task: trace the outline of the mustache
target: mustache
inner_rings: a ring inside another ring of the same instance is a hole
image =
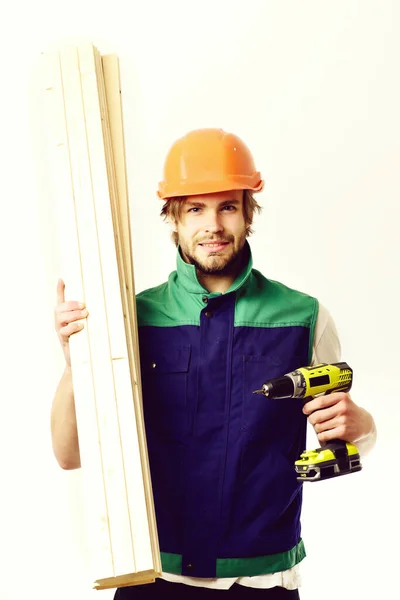
[[[199,244],[206,243],[230,242],[234,241],[234,236],[226,236],[225,237],[211,238],[207,237],[207,238],[200,239],[196,242]]]

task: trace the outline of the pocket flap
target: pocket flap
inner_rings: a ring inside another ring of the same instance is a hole
[[[173,373],[188,372],[191,350],[191,346],[170,346],[160,349],[155,349],[151,351],[144,352],[143,357],[142,367],[146,372],[161,373]]]

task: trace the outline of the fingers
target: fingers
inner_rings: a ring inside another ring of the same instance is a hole
[[[75,333],[79,332],[80,331],[84,328],[84,323],[80,322],[82,321],[76,322],[76,321],[62,327],[59,329],[59,333],[62,337],[67,338],[68,338]]]
[[[314,426],[329,420],[337,416],[339,412],[338,409],[339,407],[336,405],[325,409],[316,410],[310,415],[308,419],[310,423]]]
[[[68,345],[68,341],[70,336],[80,331],[84,328],[84,324],[81,320],[87,318],[89,314],[84,303],[73,301],[65,302],[65,282],[60,278],[57,283],[57,304],[54,309],[55,327],[63,347],[65,349]]]
[[[314,429],[317,434],[331,430],[345,425],[345,420],[344,416],[337,416],[337,417],[318,423],[314,425]]]
[[[314,428],[321,443],[326,443],[333,439],[340,439],[348,441],[359,439],[359,437],[365,429],[362,423],[362,413],[360,408],[353,401],[349,393],[338,392],[330,395],[320,396],[309,402],[303,408],[303,412],[308,415],[308,420]]]
[[[69,301],[56,306],[54,310],[55,324],[56,331],[58,332],[67,325],[74,322],[87,318],[89,314],[83,303],[81,303],[74,301]],[[67,335],[66,333],[62,333],[62,335]]]
[[[317,434],[318,440],[321,444],[328,442],[334,439],[341,439],[347,441],[346,438],[348,438],[345,427],[342,425],[333,428]]]
[[[64,326],[72,322],[82,319],[86,318],[88,315],[88,311],[85,309],[74,309],[76,310],[64,311],[59,311],[59,322],[60,326]]]
[[[347,401],[349,394],[342,392],[334,392],[336,393],[322,395],[317,397],[310,401],[305,404],[303,408],[303,413],[309,415],[315,411],[328,408],[337,404],[343,401]]]
[[[74,301],[68,301],[56,306],[56,310],[59,314],[64,313],[70,311],[75,311],[85,309],[85,304],[80,302]]]

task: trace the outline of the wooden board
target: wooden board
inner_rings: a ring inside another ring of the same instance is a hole
[[[138,442],[142,459],[144,494],[148,519],[146,525],[149,529],[151,539],[158,540],[153,496],[144,423],[137,320],[133,263],[130,227],[130,217],[125,158],[125,148],[122,109],[122,99],[118,57],[111,55],[102,57],[102,63],[98,65],[104,74],[104,79],[99,80],[105,84],[104,95],[100,94],[106,107],[104,111],[105,138],[107,143],[111,143],[111,151],[114,157],[116,190],[115,201],[112,205],[114,213],[115,229],[118,233],[117,237],[120,241],[120,253],[123,258],[124,272],[124,282],[121,286],[121,293],[123,301],[124,313],[130,316],[125,321],[131,370],[131,376],[136,414]],[[152,546],[153,560],[158,569],[161,573],[161,562],[158,541]],[[143,527],[144,521],[137,519],[136,523],[139,528]],[[124,425],[129,423],[128,418],[121,418]],[[132,455],[128,452],[124,452],[125,458]],[[139,561],[138,552],[135,560]],[[127,430],[125,438],[129,435]],[[96,53],[99,60],[100,55]]]
[[[60,274],[67,283],[67,293],[69,298],[84,301],[86,296],[83,278],[75,210],[75,194],[80,192],[74,189],[71,173],[69,138],[66,125],[64,97],[60,58],[58,53],[43,56],[45,67],[45,109],[47,117],[46,127],[49,144],[49,176],[51,180],[51,188],[58,214],[59,253],[61,257],[61,265]],[[73,369],[73,379],[75,402],[80,439],[80,451],[84,474],[85,497],[90,499],[86,505],[86,519],[91,548],[91,558],[95,570],[108,573],[112,554],[106,497],[105,493],[101,452],[98,437],[96,402],[91,360],[89,336],[90,328],[86,327],[78,336],[72,336],[70,340]]]
[[[100,87],[100,97],[103,103],[103,122],[105,129],[104,134],[107,148],[120,148],[116,155],[121,157],[115,164],[119,164],[120,168],[114,172],[110,172],[110,180],[115,182],[114,188],[118,192],[111,194],[117,245],[123,258],[123,271],[121,291],[125,313],[130,315],[126,321],[128,346],[132,371],[133,389],[137,419],[143,426],[138,427],[138,441],[141,449],[140,453],[143,458],[144,484],[146,492],[145,498],[148,507],[149,521],[145,528],[150,527],[153,537],[157,535],[151,483],[143,418],[138,340],[133,265],[131,250],[127,188],[125,173],[125,160],[120,89],[119,80],[119,67],[116,57],[109,56],[104,62],[107,66],[107,84],[103,90],[103,79],[99,77]],[[97,52],[98,70],[102,70],[102,63]],[[137,527],[143,527],[144,521],[137,519]],[[144,559],[143,547],[141,544],[140,561]],[[158,547],[154,559],[159,561],[159,552]],[[109,127],[109,114],[112,118],[113,127]],[[130,422],[124,418],[120,420],[124,425]],[[131,452],[125,452],[125,456],[132,456]]]
[[[162,573],[143,417],[137,325],[132,257],[118,58],[112,57],[102,58],[92,43],[78,47],[69,47],[44,57],[46,68],[46,91],[51,141],[54,151],[57,196],[62,223],[60,241],[64,265],[62,276],[66,284],[66,299],[84,300],[89,311],[89,317],[84,330],[70,338],[72,369],[82,467],[86,491],[88,523],[93,562],[95,588],[100,589],[153,581]]]

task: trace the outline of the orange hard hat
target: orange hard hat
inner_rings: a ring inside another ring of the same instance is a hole
[[[163,181],[159,182],[158,195],[162,199],[168,199],[173,197],[212,193],[237,189],[245,189],[257,192],[262,191],[264,183],[260,174],[256,169],[251,152],[242,140],[236,135],[214,128],[206,128],[192,131],[176,141],[172,146],[167,155],[164,166]]]

